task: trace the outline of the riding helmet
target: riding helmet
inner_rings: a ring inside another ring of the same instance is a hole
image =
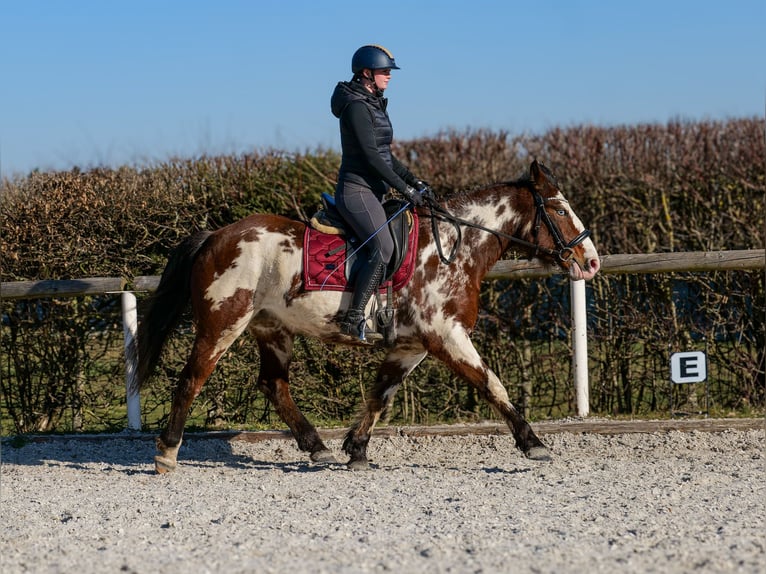
[[[383,47],[378,45],[366,45],[359,48],[354,54],[352,60],[352,73],[356,74],[360,72],[364,69],[369,69],[373,70],[380,69],[400,69],[396,64],[393,56],[390,51]]]

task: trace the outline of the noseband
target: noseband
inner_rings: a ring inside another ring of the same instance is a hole
[[[592,234],[587,228],[566,244],[559,228],[545,210],[545,200],[536,189],[530,188],[535,204],[536,211],[534,231],[535,243],[526,241],[500,231],[491,229],[484,226],[455,217],[433,201],[429,202],[429,208],[431,212],[432,229],[440,258],[443,263],[449,264],[454,261],[462,239],[461,225],[481,230],[533,250],[533,258],[540,252],[555,258],[562,264],[568,261],[574,256],[574,249]],[[445,257],[442,248],[438,228],[437,220],[450,222],[456,230],[457,239],[452,248],[449,256]],[[542,248],[537,242],[537,238],[541,224],[545,225],[554,240],[556,249]]]

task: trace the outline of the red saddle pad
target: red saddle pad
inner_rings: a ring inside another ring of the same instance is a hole
[[[305,290],[353,291],[353,285],[349,285],[346,279],[346,241],[343,236],[328,234],[318,231],[307,224],[304,236],[303,277]],[[418,236],[418,218],[416,213],[412,212],[413,217],[412,228],[408,236],[408,248],[404,261],[394,274],[390,281],[381,285],[381,291],[385,290],[389,283],[393,283],[393,289],[398,290],[405,286],[411,278],[414,271],[415,259]]]

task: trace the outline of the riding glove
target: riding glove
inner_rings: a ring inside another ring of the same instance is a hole
[[[416,180],[414,187],[417,189],[424,200],[429,202],[435,200],[435,197],[431,187],[428,183],[422,180]]]
[[[418,207],[423,205],[423,196],[421,192],[410,186],[407,186],[405,190],[402,194],[407,200],[415,206]]]

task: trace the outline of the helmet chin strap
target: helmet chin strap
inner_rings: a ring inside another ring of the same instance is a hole
[[[373,77],[369,77],[364,74],[360,74],[359,77],[360,82],[366,87],[372,88],[372,93],[378,97],[382,97],[384,93],[384,90],[380,89],[377,85],[374,78],[374,70],[369,70],[372,76]]]

